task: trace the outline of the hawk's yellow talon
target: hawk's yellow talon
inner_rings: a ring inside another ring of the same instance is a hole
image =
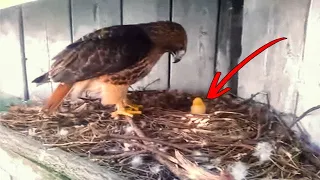
[[[127,107],[125,111],[128,113],[133,115],[138,114],[142,114],[142,111],[137,110],[133,110],[129,108],[128,110]]]
[[[143,108],[143,105],[139,105],[131,103],[128,99],[125,99],[124,101],[124,105],[127,107],[131,108],[131,110],[138,111]]]
[[[141,105],[131,104],[129,105],[130,104],[126,105],[128,107],[132,110],[138,111],[144,107]]]
[[[136,111],[128,109],[124,109],[126,110],[118,110],[114,112],[111,113],[111,116],[114,118],[118,117],[120,115],[128,116],[132,118],[134,116],[132,115],[141,114],[143,113],[140,111]]]

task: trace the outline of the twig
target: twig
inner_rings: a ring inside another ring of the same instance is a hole
[[[186,175],[187,173],[186,171],[182,169],[177,167],[172,163],[163,159],[161,156],[155,155],[155,157],[157,160],[158,161],[162,164],[166,166],[169,170],[182,180],[186,180],[188,179]]]
[[[149,147],[145,145],[138,143],[130,142],[126,142],[129,143],[134,146],[142,148],[151,152],[167,159],[174,163],[178,164],[178,161],[174,158],[173,157],[168,155],[165,153],[155,149],[156,148]]]
[[[55,147],[67,146],[72,145],[76,145],[91,144],[96,144],[100,142],[67,142],[69,143],[54,144],[43,144],[44,146]]]
[[[320,105],[318,105],[313,107],[312,107],[306,111],[300,116],[294,120],[294,121],[289,127],[290,129],[297,123],[310,113],[316,110],[320,109]]]
[[[248,103],[252,101],[255,97],[261,94],[265,94],[265,95],[268,93],[258,92],[254,94],[252,94],[250,98],[246,99],[239,104],[239,105],[243,105]]]
[[[151,85],[160,80],[160,78],[158,78],[153,81],[149,83],[144,87],[141,89],[144,91]]]
[[[105,156],[93,156],[89,157],[92,159],[117,159],[129,156],[131,156],[144,153],[148,152],[145,150],[140,150],[140,151],[129,152],[125,152],[120,154]]]
[[[173,173],[178,177],[180,178],[178,179],[185,179],[185,174],[183,172],[179,171],[179,169],[175,167],[172,163],[166,160],[161,157],[162,152],[159,154],[156,154],[155,157],[156,160],[164,165],[166,165],[171,171]],[[131,118],[127,117],[127,119],[129,123],[133,128],[136,134],[140,137],[144,138],[146,137],[142,131],[138,128]]]
[[[116,138],[126,139],[131,140],[129,139],[140,140],[152,142],[158,143],[163,145],[170,146],[183,151],[190,153],[194,152],[190,150],[182,147],[179,145],[174,144],[169,142],[165,142],[160,140],[148,138],[146,137],[141,137],[129,136],[123,135],[111,134],[107,136],[111,137]]]

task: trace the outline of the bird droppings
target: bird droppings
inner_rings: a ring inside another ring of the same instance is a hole
[[[51,116],[46,116],[38,112],[39,107],[31,106],[13,106],[0,120],[2,125],[30,136],[35,139],[42,142],[47,149],[53,147],[85,157],[98,164],[112,170],[127,179],[143,180],[147,179],[154,180],[178,179],[211,180],[235,180],[243,178],[248,179],[261,179],[265,178],[278,179],[320,179],[319,172],[320,167],[313,163],[317,155],[303,152],[303,146],[280,120],[279,116],[269,109],[266,105],[249,100],[245,100],[226,94],[219,98],[209,101],[203,96],[195,95],[174,91],[136,91],[129,93],[129,97],[133,102],[143,105],[143,114],[136,116],[132,119],[120,118],[116,121],[110,117],[110,112],[115,111],[112,106],[103,107],[98,100],[85,99],[76,103],[65,100],[62,106],[63,111]],[[201,97],[206,105],[207,114],[190,114],[190,108],[195,97]],[[87,108],[80,108],[84,103]]]

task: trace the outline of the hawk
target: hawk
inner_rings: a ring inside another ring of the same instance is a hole
[[[183,26],[179,23],[168,21],[153,22],[136,24],[118,25],[111,26],[99,29],[85,35],[76,41],[70,44],[53,58],[54,62],[49,71],[31,81],[39,85],[49,82],[57,82],[58,86],[53,92],[41,110],[51,113],[59,107],[65,97],[71,92],[81,93],[81,92],[95,88],[100,90],[102,105],[115,105],[116,111],[111,113],[112,118],[121,115],[132,117],[135,114],[141,114],[142,105],[136,105],[131,103],[127,96],[129,86],[144,78],[152,69],[164,53],[169,52],[174,58],[173,63],[178,63],[185,54],[187,50],[187,34]]]

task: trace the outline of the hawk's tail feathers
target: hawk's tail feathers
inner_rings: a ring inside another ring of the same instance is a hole
[[[36,78],[32,81],[32,83],[36,83],[38,87],[40,85],[41,85],[50,81],[48,73],[44,73],[44,74]]]
[[[43,108],[45,110],[51,113],[57,109],[63,101],[64,97],[66,97],[69,93],[73,86],[73,84],[64,84],[60,83],[56,89],[54,91],[47,101]]]

